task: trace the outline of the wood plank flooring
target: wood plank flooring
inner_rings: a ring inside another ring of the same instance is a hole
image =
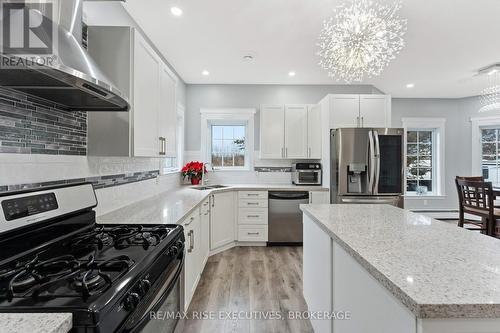
[[[215,315],[215,319],[189,319],[184,322],[184,333],[190,333],[289,333],[314,333],[309,320],[288,320],[288,311],[307,311],[302,292],[302,247],[237,247],[213,256],[209,258],[188,311],[190,318],[196,313],[204,312]],[[261,316],[275,314],[275,319],[267,319]],[[236,314],[230,318],[225,315],[228,311]],[[252,319],[242,319],[247,317],[252,315]],[[279,318],[277,313],[282,314]]]

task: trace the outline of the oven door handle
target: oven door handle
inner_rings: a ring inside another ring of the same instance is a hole
[[[169,295],[176,283],[175,282],[179,278],[183,268],[185,258],[183,253],[179,265],[178,263],[178,267],[173,274],[170,274],[166,281],[169,281],[167,288],[163,290],[162,294],[153,305],[147,308],[140,320],[138,320],[136,324],[131,327],[126,327],[122,330],[118,330],[118,332],[125,333],[138,333],[145,325],[149,319],[151,311],[157,311],[164,302]],[[166,284],[165,283],[158,283],[161,291],[161,286]],[[154,288],[151,288],[151,292],[158,291],[158,290]]]

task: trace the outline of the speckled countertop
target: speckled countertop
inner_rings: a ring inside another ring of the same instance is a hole
[[[419,318],[500,318],[500,240],[463,229],[452,224],[435,220],[431,218],[387,205],[301,205],[301,209],[350,254],[398,299]]]
[[[184,186],[176,190],[161,193],[146,199],[97,217],[97,223],[106,224],[119,224],[123,223],[134,224],[174,224],[181,223],[183,219],[189,215],[197,206],[211,194],[230,191],[246,190],[289,191],[328,191],[328,189],[318,186],[273,185],[253,185],[239,184],[237,185],[228,185],[224,188],[209,190],[199,190],[195,189],[191,186]]]
[[[36,333],[66,333],[70,331],[72,327],[72,313],[0,313],[0,333],[19,333],[23,332]]]

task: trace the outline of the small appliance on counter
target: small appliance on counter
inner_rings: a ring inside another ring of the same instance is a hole
[[[99,333],[144,332],[174,332],[178,320],[150,320],[150,312],[159,310],[172,312],[181,311],[180,275],[184,264],[184,235],[182,226],[174,225],[135,224],[97,225],[93,208],[97,206],[97,200],[91,183],[79,184],[2,194],[0,198],[0,279],[0,312],[32,312],[45,313],[58,312],[73,313],[73,327],[71,332]]]
[[[292,183],[295,185],[314,185],[321,186],[322,182],[322,169],[320,163],[292,163]]]

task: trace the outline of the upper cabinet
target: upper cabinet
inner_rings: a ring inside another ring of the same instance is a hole
[[[328,95],[330,108],[329,113],[329,120],[330,128],[363,127],[391,127],[391,97],[387,95],[373,95],[367,94],[365,95]]]
[[[319,159],[321,155],[321,138],[319,129],[321,125],[321,111],[318,106],[303,104],[305,105],[295,105],[275,106],[265,105],[260,108],[260,159]]]
[[[89,27],[89,52],[99,66],[116,85],[130,97],[131,109],[129,113],[109,112],[99,112],[89,113],[88,120],[88,147],[89,155],[105,156],[176,157],[177,103],[176,99],[177,87],[177,79],[144,37],[135,28],[125,27]]]

